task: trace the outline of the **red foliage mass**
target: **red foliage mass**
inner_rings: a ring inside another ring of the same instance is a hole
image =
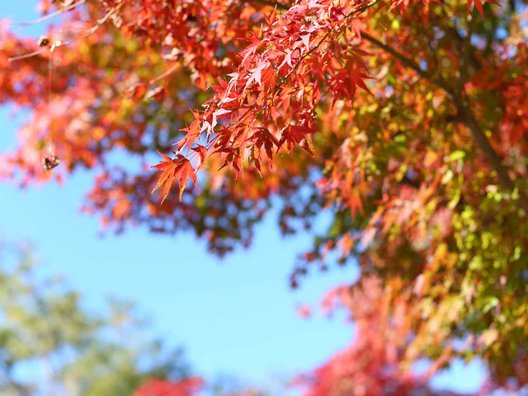
[[[149,381],[143,385],[135,392],[134,396],[192,396],[196,395],[203,385],[202,379],[198,378],[190,378],[174,382],[166,380],[154,379]]]

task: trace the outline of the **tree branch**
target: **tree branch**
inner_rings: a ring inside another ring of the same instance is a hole
[[[46,15],[42,17],[32,21],[26,22],[21,22],[20,24],[21,26],[25,26],[39,24],[48,20],[64,13],[78,7],[86,2],[86,0],[80,0],[64,8],[60,9],[55,12]]]
[[[508,170],[503,164],[501,159],[492,146],[477,120],[470,106],[463,97],[463,93],[454,91],[441,77],[436,77],[424,70],[414,61],[393,48],[377,39],[366,32],[362,32],[362,37],[367,41],[395,57],[403,64],[414,71],[421,77],[433,83],[447,93],[457,108],[459,113],[459,119],[469,130],[476,144],[484,154],[487,159],[496,173],[502,185],[511,191],[515,188],[515,184],[508,174]],[[528,200],[524,193],[520,192],[522,200],[521,204],[524,209],[528,211]]]
[[[29,58],[40,54],[47,50],[51,52],[57,47],[71,44],[68,41],[64,42],[57,40],[49,47],[44,47],[30,53],[20,55],[8,58],[8,61],[11,62]],[[104,24],[117,12],[118,12],[124,3],[121,3],[114,7],[106,14],[100,19],[96,21],[96,24],[86,31],[83,37],[86,38],[92,35]],[[86,2],[86,0],[80,0],[74,4],[76,7]],[[56,15],[57,13],[52,14],[48,14],[45,18],[49,18]],[[66,10],[72,9],[72,5],[68,8],[60,10],[62,13]],[[42,18],[39,20],[43,20]]]
[[[461,102],[456,103],[459,110],[459,116],[463,122],[470,131],[477,144],[484,153],[496,172],[501,183],[506,187],[511,190],[515,189],[515,185],[513,181],[510,177],[506,168],[502,163],[501,159],[491,145],[484,132],[475,117],[472,110],[464,100],[459,101]]]
[[[383,43],[366,32],[361,32],[361,37],[367,41],[382,49],[386,52],[392,55],[403,63],[403,64],[412,69],[418,74],[427,79],[429,79],[428,74],[415,63],[415,62],[401,54],[391,47]]]

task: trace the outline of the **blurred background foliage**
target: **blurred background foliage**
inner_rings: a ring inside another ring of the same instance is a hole
[[[189,376],[190,370],[184,359],[181,349],[169,347],[160,340],[148,337],[146,320],[131,302],[110,298],[104,312],[92,312],[84,306],[83,297],[78,291],[70,288],[62,278],[57,276],[44,276],[38,269],[36,256],[30,245],[22,244],[16,246],[3,244],[0,248],[0,394],[7,396],[28,396],[32,395],[53,396],[130,396],[144,382],[154,379],[180,380]]]

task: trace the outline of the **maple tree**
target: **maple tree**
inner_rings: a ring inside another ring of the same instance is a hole
[[[405,310],[406,341],[400,365],[427,356],[438,369],[457,356],[470,359],[478,355],[488,363],[494,383],[501,385],[513,378],[520,387],[528,382],[527,319],[528,241],[527,116],[528,110],[526,1],[442,0],[299,0],[293,3],[268,0],[130,0],[41,1],[43,14],[60,18],[40,42],[13,34],[5,23],[0,30],[0,102],[30,110],[32,116],[20,130],[17,151],[3,155],[1,173],[24,184],[62,178],[83,167],[98,173],[83,209],[101,216],[104,225],[122,231],[130,224],[142,224],[162,234],[188,229],[205,239],[210,250],[220,255],[251,243],[255,225],[273,208],[279,208],[279,227],[284,234],[307,232],[314,236],[313,248],[301,256],[291,275],[293,287],[315,266],[324,269],[334,260],[341,264],[357,261],[363,280],[378,279],[386,296],[390,322]],[[327,230],[311,228],[322,211],[333,219]],[[370,294],[359,294],[354,304],[369,304]]]

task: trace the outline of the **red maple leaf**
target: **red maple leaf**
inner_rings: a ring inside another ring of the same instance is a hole
[[[187,182],[190,176],[196,189],[198,190],[197,180],[195,171],[191,163],[187,158],[180,154],[174,159],[167,156],[162,153],[159,154],[162,155],[163,159],[159,164],[153,166],[153,168],[157,169],[161,172],[152,193],[160,189],[160,194],[162,198],[162,204],[167,197],[173,184],[175,179],[179,176],[179,198],[181,202],[183,193],[186,187]]]

